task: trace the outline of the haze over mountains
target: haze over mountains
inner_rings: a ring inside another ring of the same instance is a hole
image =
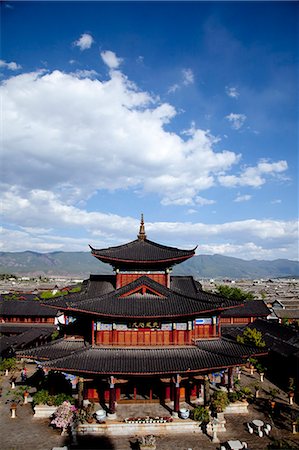
[[[61,252],[41,253],[26,251],[24,252],[0,252],[0,274],[8,273],[18,275],[37,276],[41,275],[50,276],[63,276],[83,278],[87,278],[90,273],[98,274],[100,273],[107,274],[113,272],[110,266],[101,262],[95,258],[88,252]],[[178,275],[192,275],[197,278],[231,278],[236,279],[247,278],[245,279],[284,277],[294,277],[299,276],[299,261],[293,261],[285,259],[279,259],[271,261],[261,260],[251,260],[249,261],[236,258],[219,255],[198,255],[179,265],[174,267],[172,273]]]

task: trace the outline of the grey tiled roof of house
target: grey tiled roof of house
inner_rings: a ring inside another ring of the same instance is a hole
[[[274,309],[274,312],[277,317],[283,319],[283,318],[290,319],[299,319],[299,307],[297,310],[297,308],[295,309]]]
[[[259,317],[264,316],[264,317],[268,316],[271,312],[264,302],[263,300],[251,300],[246,302],[240,306],[238,306],[235,308],[224,311],[221,313],[221,317]]]
[[[57,309],[50,308],[41,303],[37,300],[0,300],[0,316],[24,316],[22,317],[29,316],[54,317],[55,317],[58,311]]]

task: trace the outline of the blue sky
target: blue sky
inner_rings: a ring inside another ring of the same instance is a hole
[[[298,258],[298,189],[297,182],[298,160],[298,2],[26,2],[1,2],[2,47],[0,67],[3,102],[2,203],[3,220],[2,251],[23,251],[88,250],[88,244],[100,248],[135,239],[141,214],[144,213],[148,238],[169,245],[192,249],[197,244],[199,254],[220,254],[248,259]]]

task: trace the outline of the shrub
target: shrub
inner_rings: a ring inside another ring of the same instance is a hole
[[[205,407],[201,405],[198,406],[193,409],[191,416],[192,415],[193,420],[197,421],[201,423],[209,423],[210,419],[209,410]]]
[[[0,370],[3,371],[8,370],[12,370],[16,368],[17,363],[16,358],[6,358],[2,360],[0,364]]]
[[[223,412],[228,405],[229,403],[228,395],[226,392],[222,391],[215,391],[212,396],[211,399],[211,409],[213,413]]]
[[[62,404],[63,402],[67,401],[73,405],[74,401],[73,397],[64,393],[62,393],[55,395],[50,395],[48,391],[44,389],[43,389],[39,391],[33,396],[33,401],[34,405],[46,404],[50,406],[58,406]]]

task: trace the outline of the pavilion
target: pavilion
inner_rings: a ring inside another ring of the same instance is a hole
[[[138,239],[122,245],[101,249],[90,248],[94,257],[113,266],[115,275],[91,275],[89,279],[84,281],[80,292],[46,302],[46,305],[62,311],[68,318],[69,325],[65,327],[65,337],[40,347],[18,353],[19,357],[42,361],[45,369],[77,375],[79,401],[90,399],[109,404],[109,414],[114,415],[118,403],[145,401],[166,403],[172,400],[174,413],[180,410],[180,401],[209,401],[209,382],[216,373],[228,388],[233,387],[233,370],[245,364],[249,356],[261,354],[259,349],[240,344],[221,337],[220,314],[225,311],[227,315],[236,308],[242,308],[241,304],[218,295],[203,291],[200,283],[190,276],[171,276],[172,267],[192,257],[196,249],[184,250],[159,244],[147,239],[142,215]]]

